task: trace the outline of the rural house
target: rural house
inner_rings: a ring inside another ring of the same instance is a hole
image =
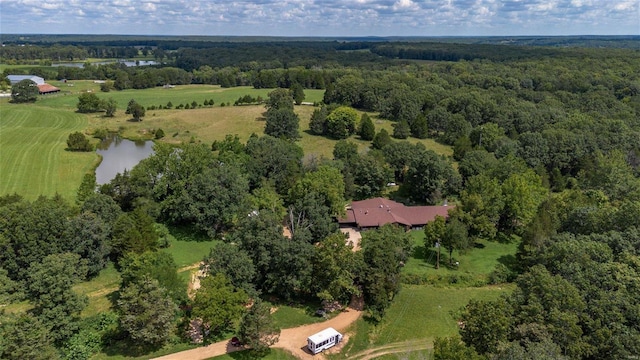
[[[447,205],[437,206],[409,206],[384,198],[379,197],[360,201],[354,201],[347,209],[345,217],[338,219],[340,226],[349,227],[355,227],[361,229],[366,229],[377,228],[386,224],[396,224],[411,229],[421,228],[427,223],[434,220],[437,215],[448,217],[448,212],[452,207]]]

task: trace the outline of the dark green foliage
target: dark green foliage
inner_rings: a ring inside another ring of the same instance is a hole
[[[278,138],[281,138],[291,140],[295,140],[299,138],[299,119],[297,114],[292,109],[284,107],[285,108],[269,109],[267,112],[266,117],[265,134]]]
[[[23,295],[19,286],[18,283],[9,278],[8,274],[6,270],[0,267],[0,304],[6,304],[14,300],[20,299]],[[1,238],[0,242],[2,242]]]
[[[304,89],[303,88],[298,82],[292,84],[289,90],[293,99],[295,102],[295,104],[299,105],[304,101],[305,97]]]
[[[464,322],[464,327],[460,331],[462,339],[467,345],[472,347],[481,354],[493,353],[497,351],[500,343],[506,341],[511,332],[513,321],[513,310],[506,300],[506,299],[502,298],[492,302],[472,300],[465,307],[460,321]]]
[[[29,267],[33,264],[39,263],[48,255],[60,253],[65,251],[64,234],[67,228],[68,220],[71,216],[71,211],[67,204],[58,198],[50,199],[42,197],[33,202],[22,201],[0,207],[0,235],[3,240],[0,244],[0,262],[13,280],[26,281],[30,272]]]
[[[479,360],[484,359],[472,348],[466,347],[459,337],[455,337],[439,338],[439,337],[434,340],[433,351],[433,356],[434,360]]]
[[[134,283],[139,283],[146,278],[152,279],[157,281],[160,287],[164,289],[174,302],[178,304],[186,302],[186,283],[177,275],[178,268],[170,254],[165,252],[155,251],[148,251],[141,254],[128,254],[119,263],[122,281],[121,287],[124,288],[129,286]]]
[[[86,278],[87,272],[86,260],[81,260],[79,255],[68,253],[49,255],[39,262],[32,264],[28,277],[28,297],[34,306],[31,312],[48,327],[53,340],[59,344],[71,337],[78,327],[81,312],[87,304],[87,298],[76,294],[72,289],[73,285]]]
[[[156,130],[154,135],[155,139],[161,139],[165,137],[165,135],[164,131],[160,128]]]
[[[334,146],[333,155],[335,160],[341,160],[347,164],[351,164],[354,160],[358,158],[358,148],[357,144],[347,140],[338,140]]]
[[[102,103],[96,94],[92,93],[82,93],[78,98],[77,111],[81,113],[90,113],[97,112],[102,110]]]
[[[323,106],[319,109],[314,109],[310,121],[309,127],[311,132],[316,135],[322,135],[326,133],[327,129],[326,118],[329,113],[327,106]]]
[[[106,267],[111,249],[109,242],[110,229],[108,224],[97,215],[91,212],[84,212],[69,221],[64,237],[65,243],[68,250],[81,256],[82,258],[87,260],[88,268],[88,277],[95,277],[102,269]]]
[[[54,339],[48,328],[47,324],[27,312],[16,316],[4,316],[0,324],[0,358],[10,360],[21,360],[25,359],[42,360],[52,360],[59,359],[59,355],[53,344]]]
[[[358,158],[351,163],[352,168],[353,180],[355,187],[355,191],[354,200],[361,200],[381,196],[386,186],[393,178],[393,172],[385,162],[372,156],[363,156]]]
[[[153,225],[153,220],[142,208],[138,208],[132,212],[120,215],[115,221],[113,227],[112,250],[112,255],[117,259],[129,253],[141,254],[147,251],[156,249],[158,245],[158,237]]]
[[[344,304],[348,303],[353,295],[358,295],[359,291],[355,283],[355,279],[362,267],[361,258],[354,254],[352,246],[346,245],[345,239],[345,235],[341,233],[334,233],[318,243],[316,249],[316,253],[313,259],[313,269],[311,286],[319,299],[329,301],[338,301]]]
[[[443,157],[438,155],[432,151],[428,150],[421,152],[420,156],[413,159],[410,164],[404,182],[402,186],[413,200],[418,202],[434,204],[444,198],[456,193],[461,182],[460,176],[453,168],[450,162]]]
[[[82,203],[94,194],[96,190],[97,185],[95,172],[91,172],[84,175],[82,182],[77,192],[76,201],[78,203]]]
[[[399,139],[404,139],[408,138],[411,132],[409,125],[406,121],[401,121],[399,122],[394,124],[393,137]]]
[[[20,103],[35,102],[39,93],[39,91],[36,83],[29,79],[25,79],[17,83],[12,86],[11,98],[13,103]]]
[[[67,140],[67,148],[72,151],[93,151],[93,147],[89,141],[89,140],[83,133],[79,132],[75,132],[70,134]]]
[[[125,114],[130,114],[133,118],[134,121],[140,121],[143,119],[141,118],[145,116],[145,107],[136,102],[133,98],[132,100],[129,101]]]
[[[248,299],[247,293],[243,290],[235,288],[223,274],[217,274],[208,276],[201,280],[201,286],[196,293],[195,297],[192,302],[192,316],[202,320],[206,327],[210,332],[206,336],[215,337],[230,329],[235,322],[240,319],[245,310]]]
[[[375,149],[382,149],[387,145],[393,142],[391,138],[386,130],[387,129],[381,129],[375,136],[372,142],[372,147]]]
[[[359,134],[362,139],[366,141],[372,141],[375,136],[375,127],[371,119],[367,113],[363,113],[361,117],[360,124],[360,129]]]
[[[287,141],[268,136],[250,138],[246,146],[246,153],[251,157],[246,167],[252,188],[259,186],[263,180],[271,181],[280,195],[286,195],[301,174],[302,170],[302,160],[303,154],[302,149],[295,144]]]
[[[408,234],[401,228],[394,225],[385,225],[376,230],[365,231],[362,235],[362,254],[364,263],[363,293],[365,302],[370,317],[377,321],[381,319],[396,294],[400,289],[400,271],[411,251],[412,245]]]
[[[279,88],[272,91],[268,94],[268,98],[265,105],[268,110],[274,109],[275,110],[284,109],[288,109],[293,110],[294,100],[292,95],[290,91],[283,88]]]
[[[260,357],[264,356],[269,351],[269,347],[277,342],[280,334],[280,330],[274,323],[270,310],[269,304],[262,302],[261,298],[256,298],[252,306],[244,316],[240,324],[240,329],[238,334],[241,342],[251,348],[252,356]]]
[[[137,343],[141,343],[153,346],[160,346],[169,341],[174,332],[175,327],[174,320],[178,309],[165,289],[160,287],[157,280],[145,277],[140,281],[132,284],[120,290],[120,296],[117,302],[117,310],[120,316],[120,326],[129,339]]]
[[[228,279],[234,287],[241,289],[250,294],[255,291],[253,282],[256,277],[256,269],[249,255],[236,244],[220,243],[211,249],[210,253],[204,260],[204,269],[211,275],[222,274]]]
[[[414,121],[410,123],[411,132],[411,136],[421,139],[426,139],[429,135],[429,128],[427,120],[424,115],[419,115]]]
[[[117,105],[116,101],[112,98],[108,98],[110,99],[103,100],[101,103],[101,107],[105,110],[105,116],[108,117],[114,117],[117,109]]]

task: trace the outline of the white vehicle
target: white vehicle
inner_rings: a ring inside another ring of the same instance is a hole
[[[341,341],[343,336],[338,332],[334,329],[330,327],[320,332],[315,334],[308,337],[308,348],[312,354],[316,354],[337,344]]]

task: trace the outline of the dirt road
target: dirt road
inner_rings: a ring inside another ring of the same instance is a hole
[[[313,356],[308,352],[305,351],[307,338],[311,335],[320,331],[326,328],[331,327],[339,331],[343,331],[360,317],[362,311],[350,307],[333,318],[323,322],[282,330],[279,340],[273,347],[285,349],[289,351],[297,357],[301,359],[316,359],[323,358],[320,354]],[[156,358],[156,360],[202,360],[232,352],[237,351],[242,349],[230,345],[228,340],[206,346],[180,352]]]

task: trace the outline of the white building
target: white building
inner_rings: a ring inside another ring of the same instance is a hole
[[[42,85],[46,84],[44,78],[38,76],[32,75],[8,75],[7,77],[12,85],[13,85],[21,81],[26,79],[31,80],[37,84],[35,85]]]

